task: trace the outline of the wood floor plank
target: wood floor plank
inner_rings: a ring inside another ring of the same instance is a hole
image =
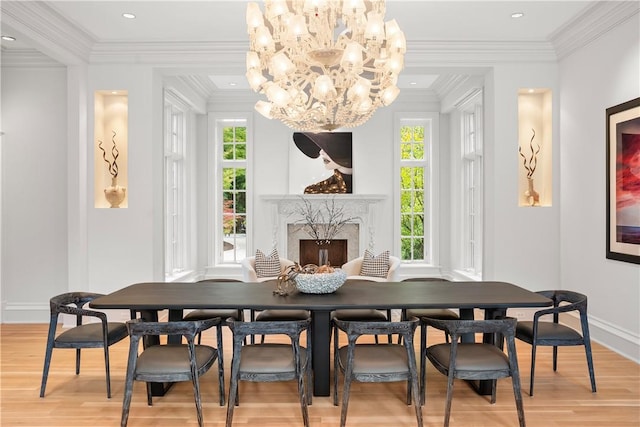
[[[54,349],[45,398],[39,398],[39,392],[47,330],[47,324],[1,324],[0,329],[0,426],[64,427],[71,425],[98,427],[116,426],[120,423],[128,340],[123,341],[111,347],[112,398],[106,399],[103,358],[101,349],[83,351],[81,373],[77,377],[74,372],[74,351]],[[594,343],[594,360],[598,393],[591,393],[583,347],[564,347],[559,349],[558,372],[553,372],[551,362],[551,348],[539,347],[536,366],[535,397],[528,396],[530,357],[530,346],[519,341],[517,345],[527,427],[640,427],[640,365],[622,357],[604,347]],[[240,406],[235,409],[233,426],[287,427],[303,425],[295,383],[241,383],[240,389]],[[369,384],[353,383],[347,421],[348,427],[411,427],[416,425],[414,408],[404,403],[405,383]],[[497,403],[491,406],[488,396],[477,396],[466,383],[458,380],[455,385],[450,427],[510,427],[518,424],[510,379],[499,380]],[[154,426],[185,427],[197,425],[191,383],[177,383],[166,396],[154,398],[154,406],[147,406],[144,385],[136,382],[129,420],[129,427],[149,427]],[[427,401],[423,409],[425,426],[442,426],[447,379],[427,364]],[[214,368],[201,379],[202,396],[205,426],[223,427],[227,408],[218,406],[217,376]],[[309,413],[311,426],[326,427],[339,425],[340,407],[333,406],[331,397],[314,397]],[[225,361],[227,389],[231,358],[231,343],[229,330],[224,327]],[[203,338],[206,343],[214,343],[213,332],[207,332]]]

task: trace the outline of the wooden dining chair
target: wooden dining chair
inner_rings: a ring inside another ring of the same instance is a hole
[[[575,346],[584,345],[592,392],[596,393],[596,385],[588,323],[587,308],[587,296],[581,293],[565,290],[549,290],[536,292],[554,301],[552,308],[539,310],[535,313],[532,321],[519,321],[516,330],[516,338],[531,344],[531,366],[529,395],[533,396],[536,355],[537,346],[553,346],[553,372],[557,371],[558,346]],[[559,323],[559,317],[560,313],[577,312],[579,313],[582,331],[581,333],[568,326]],[[552,315],[552,321],[540,321],[543,316]]]
[[[333,401],[334,405],[338,406],[338,382],[339,372],[344,373],[344,382],[340,426],[345,427],[352,381],[369,382],[388,382],[407,381],[407,387],[406,404],[410,405],[413,399],[418,427],[422,427],[423,423],[422,412],[419,393],[419,385],[413,338],[419,320],[415,318],[398,322],[345,321],[333,318],[334,337],[337,337],[337,331],[341,330],[347,334],[348,342],[346,346],[339,347],[338,338],[334,338],[334,352]],[[364,335],[397,334],[401,336],[403,344],[379,343],[370,344],[356,342]]]
[[[238,320],[244,320],[244,310],[240,309],[235,309],[202,309],[192,310],[183,316],[183,320],[190,321],[201,320],[218,317],[222,319],[222,325],[227,327],[226,319],[231,318]],[[199,280],[197,283],[226,282],[243,282],[236,279],[218,278]],[[201,344],[202,333],[198,333],[198,344]]]
[[[238,390],[240,381],[257,381],[268,382],[297,380],[298,391],[304,426],[309,427],[309,421],[307,405],[311,404],[312,398],[310,389],[312,377],[311,367],[312,361],[311,334],[310,330],[311,318],[301,320],[248,322],[229,320],[229,327],[233,333],[233,355],[227,411],[226,427],[231,427],[234,413],[234,407],[239,403],[239,395]],[[246,337],[257,335],[285,335],[289,337],[290,343],[280,343],[244,344]],[[301,334],[306,330],[306,348],[301,345]]]
[[[53,349],[58,348],[76,349],[76,375],[80,374],[81,349],[94,348],[103,348],[104,354],[107,397],[111,398],[109,347],[127,337],[127,329],[125,324],[120,322],[109,322],[105,313],[85,308],[88,303],[103,295],[98,293],[82,292],[71,292],[55,296],[50,299],[50,320],[41,385],[40,392],[40,397],[44,397]],[[76,326],[65,330],[56,336],[58,322],[60,314],[68,314],[76,317]],[[98,318],[99,322],[88,323],[84,324],[83,319]]]
[[[427,325],[448,333],[451,337],[451,342],[432,345],[426,348],[420,357],[428,359],[439,372],[447,376],[447,393],[445,409],[444,427],[448,427],[450,419],[454,384],[454,379],[477,380],[493,380],[491,403],[495,403],[496,397],[497,379],[511,377],[520,427],[525,427],[525,422],[518,365],[515,344],[515,338],[516,318],[507,318],[488,320],[444,320],[429,318],[424,318]],[[497,345],[485,343],[465,343],[459,342],[462,334],[490,333],[495,335],[495,342],[499,344],[506,338],[508,356]],[[421,371],[421,402],[426,394],[426,371]]]
[[[147,399],[148,406],[152,405],[151,383],[158,383],[188,381],[192,382],[199,427],[203,427],[203,420],[200,387],[200,379],[218,360],[218,377],[220,406],[224,406],[225,401],[224,378],[224,370],[223,365],[220,361],[220,355],[223,351],[221,335],[221,318],[192,321],[146,322],[141,319],[136,319],[126,322],[130,338],[130,343],[121,420],[121,427],[126,427],[132,398],[134,381],[146,381]],[[145,346],[142,353],[138,354],[141,339],[145,343],[144,337],[160,335],[182,335],[186,340],[188,344],[164,344]],[[205,345],[195,345],[195,339],[198,334],[214,326],[218,329],[217,334],[219,338],[217,348]]]

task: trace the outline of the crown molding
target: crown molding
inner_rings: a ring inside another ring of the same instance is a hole
[[[187,67],[192,66],[205,66],[230,71],[236,66],[244,73],[246,51],[248,47],[246,42],[221,41],[209,42],[176,42],[167,41],[163,42],[121,42],[95,43],[90,56],[90,63],[95,64],[129,63],[146,64]]]
[[[46,54],[67,65],[82,63],[86,63],[95,41],[89,34],[82,30],[52,8],[46,2],[34,1],[1,1],[0,10],[3,25],[7,25],[20,32],[33,41]]]
[[[588,8],[550,36],[550,39],[557,53],[558,59],[562,59],[568,56],[580,48],[590,43],[614,28],[618,25],[636,15],[640,12],[640,2],[636,0],[632,1],[601,1]]]
[[[43,54],[37,50],[33,49],[15,50],[2,49],[0,62],[3,68],[8,67],[16,68],[19,67],[32,67],[37,68],[64,67],[66,66],[48,56]]]

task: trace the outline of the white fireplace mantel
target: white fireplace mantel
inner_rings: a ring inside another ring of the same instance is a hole
[[[345,216],[355,218],[352,222],[358,224],[358,231],[357,254],[362,254],[366,248],[373,249],[375,239],[376,215],[381,203],[387,199],[387,195],[369,194],[307,194],[303,195],[261,195],[260,199],[270,204],[271,222],[273,229],[273,245],[277,247],[280,252],[288,256],[292,253],[298,253],[298,248],[288,248],[288,224],[299,224],[302,218],[296,212],[296,207],[301,205],[305,200],[318,207],[326,202],[335,202],[336,206],[343,207]]]

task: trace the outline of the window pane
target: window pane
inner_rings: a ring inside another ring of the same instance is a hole
[[[246,232],[246,216],[240,215],[239,214],[236,218],[235,225],[235,233],[238,234],[245,234]]]
[[[238,142],[246,142],[246,127],[235,127],[235,141]]]
[[[246,193],[242,192],[238,192],[236,195],[236,210],[235,208],[236,213],[246,213]]]
[[[222,135],[224,143],[231,142],[235,141],[234,128],[232,127],[224,127],[223,130],[223,135]]]
[[[407,160],[412,158],[412,152],[411,154],[412,144],[410,143],[402,143],[401,146],[401,159],[403,160]]]
[[[411,260],[412,258],[412,250],[411,239],[407,238],[402,238],[401,241],[401,256],[402,260]]]
[[[240,168],[236,168],[235,171],[235,189],[238,190],[246,190],[246,169]]]
[[[413,137],[414,141],[419,142],[423,142],[424,140],[424,126],[415,126],[413,129]]]
[[[411,222],[412,216],[410,215],[402,215],[401,218],[401,236],[410,236],[412,235],[412,231]]]
[[[223,159],[227,160],[231,160],[235,157],[233,157],[234,152],[233,151],[234,147],[233,144],[224,144],[223,147]]]
[[[225,168],[223,169],[222,178],[222,188],[225,190],[230,190],[234,189],[234,184],[235,170],[232,168]]]
[[[424,239],[422,238],[417,238],[413,240],[413,259],[423,259],[424,257]]]
[[[414,143],[413,146],[413,158],[419,160],[425,159],[424,158],[424,143]]]
[[[241,143],[236,145],[235,158],[235,159],[240,160],[246,160],[246,144]]]
[[[424,216],[422,215],[417,215],[413,217],[413,234],[419,236],[425,235],[424,234]]]

